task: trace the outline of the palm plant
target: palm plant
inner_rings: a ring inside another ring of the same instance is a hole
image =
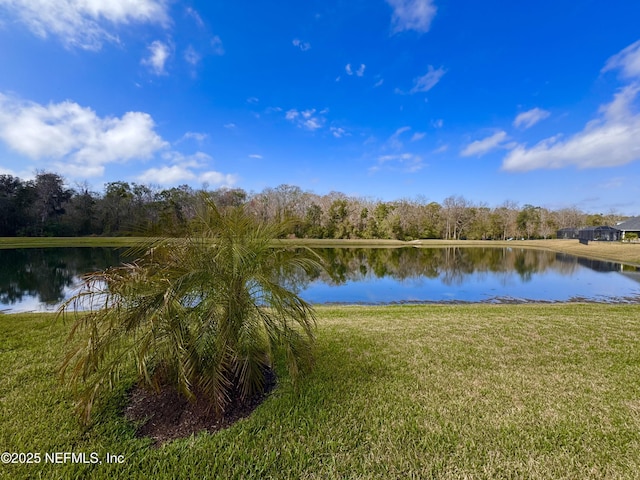
[[[313,308],[294,292],[282,286],[277,277],[287,270],[303,269],[307,271],[321,267],[317,257],[309,250],[274,246],[273,240],[285,233],[289,225],[260,222],[240,208],[219,211],[211,201],[207,201],[205,210],[194,223],[189,237],[178,239],[156,239],[146,244],[140,258],[133,263],[88,275],[79,292],[62,307],[61,313],[75,312],[75,321],[69,337],[78,340],[65,358],[62,371],[70,382],[81,387],[79,406],[84,421],[89,422],[92,407],[100,391],[113,385],[122,370],[135,363],[140,381],[158,390],[166,386],[173,386],[190,400],[205,398],[219,416],[232,401],[247,399],[264,389],[266,372],[273,366],[275,352],[281,351],[293,381],[311,366],[315,319]],[[77,312],[81,308],[92,307],[89,312]]]

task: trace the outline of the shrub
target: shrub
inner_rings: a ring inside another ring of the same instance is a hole
[[[78,293],[62,307],[61,314],[76,312],[69,340],[74,340],[61,369],[67,381],[80,387],[79,407],[83,421],[89,422],[93,405],[102,390],[113,385],[122,370],[135,364],[139,380],[157,390],[172,385],[190,400],[205,398],[219,416],[231,402],[246,399],[264,389],[266,372],[272,367],[275,352],[282,351],[290,374],[294,381],[311,366],[315,319],[313,308],[279,280],[283,272],[316,269],[321,266],[316,255],[309,249],[296,249],[274,246],[273,241],[292,227],[286,223],[272,224],[261,222],[244,211],[242,207],[218,210],[211,201],[205,201],[206,207],[191,227],[186,238],[152,240],[140,251],[141,257],[133,263],[88,275]],[[79,312],[80,307],[94,307],[88,312]]]

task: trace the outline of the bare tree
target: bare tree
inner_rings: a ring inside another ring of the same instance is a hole
[[[519,211],[517,202],[507,200],[500,205],[495,211],[502,234],[502,239],[504,240],[515,236],[517,231],[517,218]]]
[[[445,223],[445,239],[460,239],[471,223],[473,218],[472,203],[461,196],[451,196],[444,199],[442,207],[443,216]]]
[[[553,216],[549,210],[543,207],[539,209],[539,217],[540,221],[539,228],[539,234],[545,239],[551,236],[557,229]]]
[[[558,228],[577,228],[585,225],[586,220],[585,218],[585,214],[575,207],[568,208],[564,208],[558,211],[557,210]]]

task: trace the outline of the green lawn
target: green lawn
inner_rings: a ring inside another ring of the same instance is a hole
[[[0,237],[0,249],[19,248],[38,248],[61,247],[129,247],[147,239],[143,237]]]
[[[148,440],[135,438],[133,427],[120,417],[128,381],[110,396],[92,428],[83,432],[74,415],[71,391],[60,384],[55,372],[64,350],[64,337],[69,326],[53,322],[53,316],[42,314],[0,315],[0,451],[41,453],[41,464],[0,466],[0,477],[13,478],[457,478],[531,478],[535,479],[638,478],[640,470],[640,309],[639,305],[564,304],[560,305],[440,305],[369,307],[318,307],[317,367],[295,392],[286,378],[252,416],[217,434],[202,434],[154,448]],[[124,464],[46,464],[44,454],[56,452],[94,453],[103,461],[107,453],[123,456]]]

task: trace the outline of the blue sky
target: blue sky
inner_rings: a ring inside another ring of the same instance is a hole
[[[586,1],[541,0],[534,2],[423,0],[198,1],[130,0],[0,0],[0,172],[31,179],[37,169],[62,173],[70,186],[85,181],[101,192],[105,182],[121,180],[167,187],[183,184],[240,187],[252,192],[287,183],[322,194],[332,191],[383,200],[420,197],[439,202],[453,194],[494,207],[507,200],[554,208],[574,206],[590,212],[640,214],[640,109],[640,2],[630,0]]]

